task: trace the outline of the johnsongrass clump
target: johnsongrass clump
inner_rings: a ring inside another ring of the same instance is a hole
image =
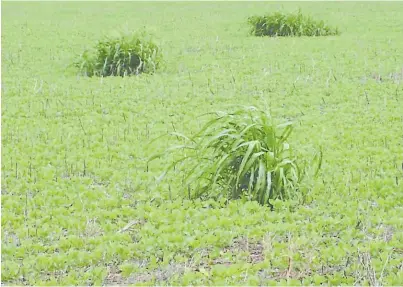
[[[190,137],[177,133],[171,134],[184,141],[180,144],[171,147],[163,153],[149,158],[152,160],[168,153],[179,152],[178,159],[168,166],[164,174],[173,169],[183,171],[183,183],[185,187],[184,193],[190,197],[203,199],[212,198],[219,199],[223,197],[228,200],[241,198],[256,201],[263,205],[273,207],[270,201],[278,199],[283,200],[305,197],[299,186],[306,174],[306,164],[300,164],[287,141],[292,131],[292,122],[275,125],[271,117],[266,111],[260,110],[255,107],[244,107],[232,113],[222,112],[215,113],[215,118],[206,123],[196,135]],[[322,154],[318,153],[314,159],[317,163],[315,176],[321,167]]]
[[[253,16],[248,18],[248,22],[251,26],[250,34],[257,36],[317,36],[338,35],[339,33],[338,29],[327,26],[323,21],[316,21],[308,16],[304,16],[299,9],[298,13],[290,14],[285,14],[278,12],[264,16]]]
[[[95,76],[124,76],[137,75],[141,73],[154,73],[161,63],[162,59],[161,51],[157,45],[143,35],[131,34],[133,35],[121,35],[117,37],[107,37],[103,40],[98,42],[93,50],[86,50],[75,64],[82,74],[90,77]]]

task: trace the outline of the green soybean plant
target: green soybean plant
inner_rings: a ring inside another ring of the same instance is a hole
[[[194,136],[190,137],[177,133],[171,134],[183,140],[182,144],[170,147],[165,152],[152,156],[150,161],[169,153],[179,153],[176,160],[167,167],[164,174],[175,168],[182,171],[185,189],[185,193],[193,198],[224,198],[228,200],[241,198],[256,201],[263,205],[273,206],[270,201],[278,199],[283,200],[293,199],[301,196],[300,184],[306,173],[306,163],[302,164],[299,162],[287,140],[293,130],[291,121],[276,125],[269,113],[252,106],[247,106],[232,112],[214,112],[214,118],[207,122]],[[320,168],[322,158],[321,153],[314,159],[318,163],[315,174],[317,174]],[[183,168],[178,168],[179,164]]]

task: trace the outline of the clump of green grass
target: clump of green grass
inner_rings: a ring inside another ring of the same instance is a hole
[[[75,65],[79,69],[81,73],[87,76],[122,76],[137,75],[141,73],[154,73],[161,63],[162,59],[162,55],[159,47],[144,35],[134,34],[129,35],[121,35],[117,37],[105,37],[105,39],[97,43],[94,49],[84,51]]]
[[[251,26],[250,34],[257,36],[315,36],[338,35],[340,30],[325,25],[324,21],[316,21],[309,16],[304,16],[300,10],[297,13],[285,14],[278,12],[263,16],[253,16],[248,18],[248,22]]]
[[[298,161],[287,141],[292,131],[292,122],[287,122],[279,125],[275,125],[270,115],[266,112],[255,107],[244,107],[234,112],[215,112],[215,118],[206,123],[196,135],[189,137],[176,132],[172,134],[183,141],[182,143],[171,147],[161,154],[153,156],[151,160],[170,153],[180,151],[179,159],[168,166],[164,174],[173,169],[178,169],[178,165],[182,165],[183,177],[183,183],[185,187],[185,194],[192,198],[199,198],[203,199],[212,198],[218,199],[223,197],[227,200],[241,198],[256,201],[263,205],[273,206],[269,201],[278,199],[283,200],[301,198],[301,193],[300,185],[306,173],[306,167]],[[316,175],[319,170],[321,162],[321,153],[314,158],[318,161]]]

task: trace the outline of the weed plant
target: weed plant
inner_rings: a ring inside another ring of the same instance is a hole
[[[338,35],[339,33],[338,29],[327,26],[323,21],[317,21],[309,16],[304,16],[300,10],[296,13],[290,14],[285,14],[278,12],[264,16],[253,16],[248,18],[248,22],[251,26],[250,34],[257,36],[315,36]]]
[[[292,132],[292,122],[287,122],[279,125],[275,125],[270,115],[266,112],[255,107],[244,107],[234,112],[215,112],[215,118],[206,123],[196,135],[190,138],[182,134],[174,133],[173,135],[183,139],[184,143],[170,148],[162,154],[153,156],[150,161],[167,153],[175,152],[180,150],[185,152],[180,158],[167,167],[166,172],[190,160],[191,164],[184,169],[184,185],[188,188],[185,192],[195,198],[224,198],[228,200],[241,198],[258,202],[262,205],[268,205],[272,207],[270,200],[284,200],[300,198],[302,194],[300,184],[306,173],[305,164],[301,164],[295,156],[287,140]],[[320,167],[321,159],[321,154],[314,159],[318,161],[317,173]]]
[[[159,47],[144,35],[133,34],[131,35],[121,35],[117,37],[105,37],[105,39],[97,43],[94,49],[84,51],[75,65],[85,76],[122,76],[137,75],[141,73],[154,73],[161,63],[162,57]]]

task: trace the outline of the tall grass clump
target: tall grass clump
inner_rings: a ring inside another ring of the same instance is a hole
[[[159,47],[144,35],[136,34],[120,35],[116,37],[105,37],[105,39],[98,42],[93,49],[84,51],[75,65],[83,75],[90,76],[122,76],[137,75],[141,73],[154,73],[161,63],[162,57]]]
[[[264,16],[253,16],[248,18],[248,22],[251,26],[250,33],[256,36],[316,36],[339,35],[338,29],[325,25],[324,21],[316,21],[309,16],[304,16],[300,10],[297,13],[285,14],[277,12]]]
[[[283,200],[299,198],[303,196],[300,185],[306,173],[306,164],[301,164],[296,157],[287,141],[292,131],[292,122],[286,122],[276,126],[268,113],[255,107],[244,107],[231,113],[223,112],[216,112],[214,118],[208,122],[192,137],[177,133],[171,134],[180,139],[181,143],[167,149],[164,153],[156,155],[149,159],[152,160],[166,154],[177,153],[176,160],[167,167],[165,173],[173,169],[184,172],[177,180],[183,180],[185,194],[193,198],[208,199],[206,198],[244,199],[256,201],[263,205],[273,206],[269,201],[278,199]],[[315,158],[319,163],[316,174],[320,167],[321,154]]]

